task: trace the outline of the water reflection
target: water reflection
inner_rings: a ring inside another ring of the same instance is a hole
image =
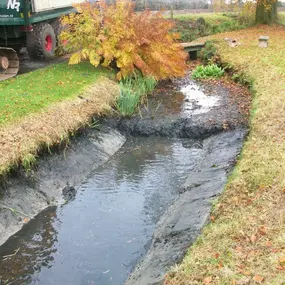
[[[39,218],[32,220],[29,224],[25,226],[20,233],[20,236],[15,235],[8,240],[0,249],[0,279],[3,284],[13,284],[17,285],[30,283],[32,276],[40,272],[42,267],[51,267],[54,260],[57,249],[55,245],[57,241],[57,230],[59,223],[55,209],[50,208],[44,211]]]
[[[193,115],[202,114],[208,112],[214,107],[220,105],[219,87],[210,83],[209,82],[207,87],[201,86],[196,82],[191,80],[190,76],[176,82],[167,84],[163,82],[159,85],[155,92],[154,96],[149,98],[146,104],[140,108],[141,117],[161,117],[173,115],[179,115],[179,117],[189,117]]]

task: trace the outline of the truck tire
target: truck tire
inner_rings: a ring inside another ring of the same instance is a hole
[[[44,59],[46,60],[51,59],[55,56],[56,42],[56,37],[54,29],[49,23],[43,22],[45,23],[39,23],[34,25],[33,27],[33,31],[28,33],[27,36],[27,50],[30,58],[35,59]]]
[[[55,20],[51,22],[51,26],[53,27],[56,37],[57,46],[59,43],[59,36],[63,30],[63,25],[61,23],[60,19],[55,19]]]

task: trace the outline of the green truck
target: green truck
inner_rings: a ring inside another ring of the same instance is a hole
[[[57,42],[57,38],[61,31],[61,26],[59,20],[61,16],[76,12],[72,4],[85,2],[82,0],[60,0],[0,0],[0,81],[14,76],[18,73],[19,67],[19,59],[17,54],[25,46],[30,58],[35,59],[41,59],[45,60],[53,58]]]

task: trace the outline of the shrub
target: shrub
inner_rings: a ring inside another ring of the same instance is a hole
[[[246,23],[239,22],[237,16],[233,17],[233,15],[229,16],[230,15],[221,16],[223,15],[211,14],[207,15],[204,19],[205,21],[205,25],[201,25],[202,19],[201,21],[199,17],[195,22],[195,15],[185,14],[187,15],[179,15],[175,17],[176,25],[174,31],[180,33],[182,42],[189,42],[201,37],[212,35],[217,33],[221,33],[234,30],[242,29],[246,27]]]
[[[223,76],[224,72],[224,71],[220,66],[219,68],[216,64],[213,64],[205,66],[200,65],[195,68],[192,74],[192,78],[195,79],[200,79],[215,78],[219,78]]]
[[[200,51],[200,56],[202,60],[206,63],[207,63],[216,55],[217,51],[217,50],[212,41],[208,41],[205,43],[205,47]]]
[[[238,16],[238,19],[239,23],[249,25],[253,25],[255,22],[256,4],[257,3],[251,2],[245,2]]]
[[[70,51],[76,51],[71,57],[69,63],[76,64],[83,60],[89,60],[92,65],[97,66],[101,64],[106,67],[115,62],[120,71],[118,72],[117,77],[119,80],[127,77],[138,69],[146,76],[152,76],[159,79],[175,76],[183,76],[187,68],[186,61],[187,55],[180,44],[176,43],[178,36],[169,32],[174,26],[174,22],[166,19],[159,13],[153,13],[149,11],[145,11],[141,13],[135,13],[133,4],[131,0],[118,0],[113,4],[109,5],[102,1],[95,3],[86,2],[76,6],[79,14],[67,16],[63,17],[63,24],[70,28],[62,32],[61,36],[61,40],[67,42],[66,49]]]

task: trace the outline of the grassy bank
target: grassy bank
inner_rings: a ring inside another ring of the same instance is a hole
[[[77,66],[69,66],[65,63],[55,65],[23,75],[11,80],[0,83],[0,175],[4,174],[12,168],[21,164],[28,169],[35,162],[38,151],[43,148],[49,148],[55,144],[59,144],[68,139],[70,134],[75,132],[80,128],[89,124],[93,116],[100,115],[106,112],[111,106],[115,104],[116,99],[119,95],[119,87],[115,82],[105,77],[114,76],[109,70],[98,68],[94,68],[86,63],[81,64]]]
[[[84,63],[74,66],[70,66],[66,63],[60,63],[46,68],[37,70],[33,72],[22,75],[8,81],[0,82],[0,126],[6,124],[12,123],[25,116],[32,113],[38,112],[54,103],[69,99],[73,99],[87,86],[95,82],[100,76],[104,75],[106,76],[112,74],[106,69],[92,67],[89,63]]]
[[[169,285],[198,284],[284,284],[285,278],[285,194],[284,190],[285,186],[285,156],[285,59],[284,55],[285,37],[285,28],[280,26],[261,26],[211,37],[216,40],[219,53],[222,61],[238,72],[245,74],[253,80],[254,95],[251,116],[249,137],[245,143],[241,156],[222,197],[215,205],[211,218],[210,224],[204,228],[203,233],[190,250],[184,260],[166,279],[165,284]],[[259,35],[270,35],[270,46],[266,49],[260,49],[257,45]],[[226,37],[235,38],[241,43],[238,47],[230,48],[223,39]]]
[[[285,12],[279,12],[278,15],[278,20],[280,24],[285,25]]]
[[[246,27],[238,23],[237,17],[232,16],[228,16],[221,13],[202,13],[200,14],[187,14],[175,15],[174,18],[176,25],[174,31],[180,33],[182,42],[189,42],[201,37],[229,31],[238,30]],[[199,26],[196,22],[199,18],[203,18],[205,21],[205,25]]]

